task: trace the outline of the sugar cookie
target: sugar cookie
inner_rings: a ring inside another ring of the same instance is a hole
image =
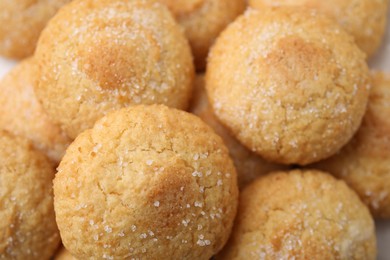
[[[31,144],[26,139],[13,136],[4,131],[0,131],[0,220],[0,259],[27,259],[48,260],[54,253],[59,243],[60,239],[56,224],[53,206],[52,181],[54,177],[54,170],[48,160],[44,155],[33,149]]]
[[[94,122],[109,111],[136,104],[162,104],[181,109],[187,108],[192,89],[194,71],[190,47],[181,29],[165,6],[150,0],[76,0],[59,11],[42,33],[35,56],[40,66],[40,81],[36,91],[37,96],[52,119],[62,127],[70,137],[74,138],[84,130],[93,126]]]
[[[297,8],[271,8],[263,12],[249,10],[228,27],[221,35],[211,51],[206,77],[206,87],[210,101],[217,116],[233,133],[246,146],[268,160],[288,164],[299,164],[303,165],[329,157],[335,153],[350,140],[360,125],[368,101],[369,73],[363,54],[355,44],[351,36],[346,33],[332,20],[315,12]]]
[[[56,215],[63,243],[74,256],[81,259],[97,258],[182,259],[208,259],[220,250],[228,239],[235,215],[238,197],[238,190],[235,169],[221,138],[214,133],[211,128],[195,116],[185,112],[159,105],[146,106],[140,105],[113,112],[97,122],[93,128],[82,133],[70,146],[60,165],[54,182],[55,206]]]
[[[229,260],[234,259],[361,259],[372,260],[376,259],[376,243],[374,222],[366,206],[361,202],[356,194],[342,181],[337,180],[330,175],[316,171],[303,171],[296,170],[289,172],[279,172],[261,177],[248,186],[240,195],[240,204],[232,236],[224,249],[217,259]]]

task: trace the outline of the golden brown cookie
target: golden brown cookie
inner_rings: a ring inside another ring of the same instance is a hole
[[[40,82],[36,90],[36,94],[51,118],[62,127],[71,138],[75,138],[80,132],[93,126],[94,122],[109,111],[137,104],[162,104],[181,109],[187,109],[192,89],[194,71],[191,52],[187,39],[167,8],[150,0],[77,0],[62,8],[43,31],[35,56],[40,66]]]
[[[363,54],[355,44],[351,36],[346,33],[332,20],[315,12],[297,8],[271,8],[263,12],[249,10],[229,26],[219,37],[210,54],[206,78],[206,86],[210,102],[217,116],[244,145],[268,160],[286,164],[299,164],[303,165],[329,157],[349,141],[360,125],[367,104],[369,84],[369,72]]]
[[[375,73],[373,76],[373,87],[371,91],[368,110],[365,116],[361,127],[350,143],[337,154],[329,159],[319,163],[313,166],[330,172],[336,176],[344,180],[358,193],[361,198],[369,207],[374,216],[380,218],[390,218],[390,117],[390,74]]]
[[[60,165],[54,182],[55,204],[56,215],[63,243],[72,254],[81,259],[97,258],[182,259],[208,259],[220,250],[228,239],[236,212],[238,191],[235,169],[221,138],[209,127],[197,117],[186,112],[168,108],[161,105],[146,106],[140,105],[113,112],[97,122],[93,128],[82,133],[70,146]]]
[[[34,259],[45,260],[50,258],[54,253],[59,243],[60,239],[55,220],[53,205],[52,182],[54,175],[54,170],[49,161],[44,155],[33,149],[31,144],[26,139],[13,136],[4,131],[0,131],[0,220],[0,259]]]
[[[203,71],[206,66],[206,59],[210,48],[221,31],[239,15],[244,12],[246,5],[246,0],[185,0],[158,0],[158,1],[167,5],[174,15],[179,23],[183,26],[187,37],[192,48],[195,64],[198,71]]]
[[[243,188],[248,184],[261,175],[263,175],[274,171],[287,169],[286,166],[266,161],[256,154],[247,149],[247,148],[238,142],[231,134],[218,120],[215,116],[209,104],[204,86],[204,75],[198,75],[195,80],[195,88],[194,96],[190,111],[201,118],[205,122],[221,137],[228,148],[232,159],[233,159],[237,171],[238,179],[238,183],[241,190]]]
[[[76,258],[70,254],[70,252],[64,247],[62,247],[56,255],[54,259],[55,260],[77,260],[77,258]]]
[[[370,57],[377,51],[382,41],[384,34],[386,25],[388,0],[249,0],[249,5],[261,11],[270,6],[298,6],[311,8],[323,13],[334,19],[349,33],[354,37],[358,46]]]
[[[36,148],[44,153],[51,159],[56,162],[60,161],[66,149],[70,142],[69,138],[64,134],[58,126],[53,124],[37,100],[34,93],[34,86],[36,83],[36,74],[37,72],[34,60],[30,58],[19,64],[0,81],[0,128],[8,131],[16,135],[24,136],[31,140]]]
[[[238,259],[358,259],[372,260],[376,259],[376,243],[374,222],[368,210],[358,197],[343,181],[337,180],[330,175],[315,170],[303,171],[296,170],[289,172],[278,172],[261,177],[245,188],[240,197],[238,213],[230,240],[217,258],[225,260]]]
[[[63,5],[71,1],[72,0],[0,0],[0,55],[12,58],[17,58],[19,59],[27,57],[33,54],[40,34],[48,21]]]

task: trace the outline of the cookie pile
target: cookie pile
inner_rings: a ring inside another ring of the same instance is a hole
[[[390,219],[390,122],[389,118],[390,76],[381,72],[370,72],[366,60],[378,50],[385,30],[387,0],[302,1],[232,0],[134,0],[6,1],[0,2],[0,54],[9,57],[26,58],[0,81],[0,215],[0,259],[236,259],[375,259],[377,255],[374,218]]]

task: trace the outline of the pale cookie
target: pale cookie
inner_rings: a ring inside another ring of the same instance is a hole
[[[158,0],[158,1],[167,5],[174,15],[179,23],[183,26],[187,37],[192,48],[195,63],[197,70],[201,71],[205,69],[206,65],[206,59],[210,48],[221,31],[239,15],[244,12],[246,5],[246,0],[199,0]]]
[[[226,246],[217,258],[225,260],[270,259],[319,259],[372,260],[376,259],[376,243],[374,222],[366,206],[360,201],[358,196],[342,181],[337,180],[330,175],[317,171],[302,171],[297,170],[289,172],[278,172],[259,178],[247,187],[240,196],[239,208],[232,236]]]
[[[382,73],[375,73],[373,76],[373,87],[371,91],[368,110],[363,120],[362,126],[350,143],[337,154],[329,159],[313,166],[330,172],[336,176],[344,180],[358,193],[361,198],[369,207],[374,216],[380,218],[390,218],[390,117],[390,76]]]
[[[197,75],[195,82],[195,91],[193,100],[190,111],[201,118],[205,122],[214,129],[215,132],[221,137],[228,148],[236,168],[238,177],[238,183],[241,190],[243,188],[248,184],[261,175],[263,175],[278,170],[284,170],[288,168],[286,166],[266,161],[256,154],[252,152],[236,140],[231,134],[218,120],[215,116],[209,104],[204,87],[204,75]]]
[[[32,55],[41,32],[50,18],[65,4],[72,0],[0,0],[0,55],[8,57],[21,59]]]
[[[313,11],[285,7],[266,10],[262,12],[250,10],[230,25],[221,35],[211,51],[206,78],[206,86],[210,102],[216,115],[244,145],[268,160],[286,164],[299,164],[303,165],[329,157],[335,153],[349,141],[360,125],[368,101],[369,73],[363,54],[355,44],[353,38],[343,31],[334,21]]]
[[[0,259],[18,259],[23,260],[27,259],[48,260],[54,253],[59,243],[60,239],[55,220],[53,205],[52,182],[54,175],[54,170],[49,161],[44,155],[33,149],[31,144],[26,139],[12,136],[6,132],[0,130],[0,220]]]
[[[36,83],[36,67],[33,59],[29,58],[19,64],[0,81],[0,129],[4,129],[14,134],[26,137],[32,141],[36,149],[40,150],[56,163],[60,161],[66,149],[70,142],[69,138],[64,134],[58,126],[53,124],[37,100],[34,93],[34,86]]]
[[[358,46],[370,57],[378,50],[382,41],[385,31],[386,25],[388,0],[249,0],[249,5],[262,11],[266,8],[272,6],[297,6],[311,8],[323,13],[336,20],[343,28],[354,37]]]
[[[221,138],[214,133],[211,128],[195,116],[185,112],[159,105],[149,106],[142,105],[123,109],[112,113],[97,122],[93,128],[82,133],[70,146],[60,165],[54,182],[55,204],[56,215],[63,243],[74,256],[80,259],[125,259],[208,259],[222,248],[229,236],[236,212],[238,196],[237,177],[234,167]]]
[[[148,0],[76,0],[60,10],[44,30],[40,39],[35,56],[40,66],[40,82],[36,90],[36,94],[51,118],[63,128],[70,137],[74,138],[84,130],[92,127],[95,121],[110,111],[137,104],[162,104],[181,109],[187,108],[192,91],[194,71],[190,46],[181,29],[165,6]]]

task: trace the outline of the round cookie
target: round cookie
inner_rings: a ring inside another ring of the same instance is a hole
[[[95,121],[110,111],[137,104],[162,104],[181,109],[187,108],[192,90],[194,71],[190,47],[180,27],[173,18],[168,9],[161,4],[150,0],[76,0],[59,11],[42,33],[35,56],[40,67],[40,82],[36,89],[36,94],[51,118],[63,128],[70,137],[74,138],[84,130],[92,127]]]
[[[298,6],[311,8],[323,13],[334,19],[349,33],[354,37],[358,46],[370,57],[378,50],[384,35],[386,26],[388,0],[320,0],[249,0],[249,5],[262,11],[263,10],[268,7],[275,6]]]
[[[0,0],[0,55],[12,58],[17,58],[19,59],[27,57],[33,54],[40,34],[48,21],[63,5],[71,1],[72,0]]]
[[[209,104],[204,86],[204,75],[198,75],[195,80],[195,89],[194,96],[190,111],[201,118],[205,122],[222,138],[229,151],[235,165],[237,172],[239,189],[242,189],[256,178],[260,176],[274,171],[287,169],[286,166],[266,161],[256,154],[247,149],[247,148],[238,142],[231,134],[218,120],[215,116]]]
[[[327,171],[344,180],[358,193],[360,197],[369,207],[373,215],[378,218],[390,218],[390,121],[389,117],[390,111],[390,75],[376,72],[373,76],[373,86],[370,95],[369,105],[361,127],[350,143],[334,156],[313,166]]]
[[[65,249],[67,248],[62,247],[56,255],[54,259],[55,260],[77,260],[77,258],[73,257],[75,256],[72,256],[68,250]]]
[[[158,1],[167,5],[174,15],[179,23],[183,26],[187,37],[192,48],[195,64],[198,71],[203,71],[206,66],[206,59],[210,48],[218,36],[224,29],[231,22],[239,15],[244,12],[246,5],[246,0],[188,0],[184,1],[180,0],[158,0]]]
[[[33,149],[31,144],[26,139],[13,136],[4,131],[0,131],[0,219],[2,220],[0,224],[0,259],[34,259],[45,260],[50,258],[56,250],[60,240],[56,224],[53,206],[52,183],[54,176],[54,170],[48,160],[44,155]]]
[[[235,215],[238,199],[238,190],[235,169],[221,138],[214,133],[211,128],[195,116],[185,112],[159,105],[145,106],[141,105],[116,111],[99,120],[93,128],[82,133],[70,146],[60,165],[54,182],[55,206],[56,216],[63,243],[70,252],[79,259],[95,258],[184,259],[208,259],[222,248],[229,236]]]
[[[363,54],[355,44],[352,38],[330,19],[313,11],[291,7],[268,9],[263,12],[249,10],[229,26],[219,37],[210,54],[206,79],[206,87],[210,102],[216,115],[244,145],[268,160],[280,163],[305,165],[331,156],[350,140],[359,127],[366,108],[369,86],[369,72]]]
[[[34,86],[36,83],[36,75],[37,71],[34,59],[30,58],[21,62],[0,81],[0,128],[8,131],[13,134],[26,137],[32,141],[35,148],[46,154],[52,160],[56,162],[60,161],[66,149],[70,142],[69,138],[64,134],[58,126],[53,124],[37,100],[34,93]]]
[[[376,259],[376,243],[374,222],[368,210],[355,193],[342,181],[337,180],[330,175],[317,171],[302,171],[297,170],[289,172],[278,172],[261,177],[245,188],[240,195],[240,203],[231,238],[217,259],[229,260],[234,259],[363,259],[372,260]]]

